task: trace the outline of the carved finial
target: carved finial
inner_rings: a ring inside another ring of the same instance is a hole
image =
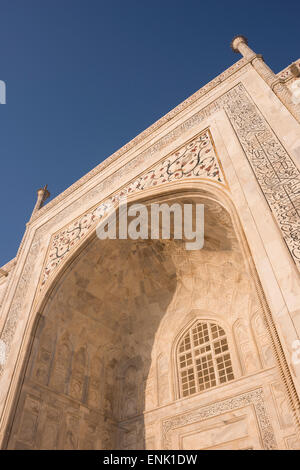
[[[42,193],[42,197],[40,207],[38,208],[41,208],[45,201],[50,197],[50,193],[47,188],[49,188],[48,187],[47,183],[43,188],[39,188],[37,192],[38,192],[38,197],[40,192]]]
[[[236,53],[238,53],[240,52],[238,47],[240,43],[244,43],[244,44],[248,45],[248,41],[246,37],[242,35],[236,35],[232,40],[230,46],[232,50]]]
[[[49,185],[45,185],[43,188],[39,188],[37,191],[37,200],[34,208],[31,217],[41,208],[46,200],[50,197],[50,193],[47,188],[48,186]]]

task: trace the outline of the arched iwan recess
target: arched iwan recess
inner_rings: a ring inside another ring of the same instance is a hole
[[[186,251],[183,240],[99,240],[93,233],[62,269],[45,293],[36,310],[40,312],[27,358],[23,381],[16,396],[10,418],[7,449],[80,449],[203,448],[277,448],[286,432],[295,433],[295,427],[289,406],[287,388],[282,379],[282,366],[266,305],[239,222],[230,202],[226,196],[221,204],[216,195],[203,190],[174,191],[160,197],[148,198],[147,202],[197,202],[205,204],[205,245],[201,251]],[[179,339],[189,326],[204,319],[226,331],[233,371],[231,379],[205,390],[198,387],[195,394],[181,396],[175,350]]]

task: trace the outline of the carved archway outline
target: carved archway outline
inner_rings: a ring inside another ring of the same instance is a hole
[[[145,201],[151,199],[156,199],[160,196],[176,197],[177,198],[184,194],[188,197],[199,196],[203,197],[203,191],[210,196],[209,198],[219,203],[227,210],[229,210],[233,226],[238,240],[243,248],[245,255],[244,259],[246,263],[260,302],[265,323],[267,327],[279,369],[281,377],[297,426],[300,427],[299,404],[299,400],[287,362],[281,345],[280,340],[255,267],[254,262],[235,207],[228,192],[224,189],[211,182],[200,182],[196,180],[184,180],[171,183],[163,187],[152,188],[130,195],[128,199],[128,204],[138,201]],[[20,381],[20,375],[24,374],[30,351],[36,325],[49,298],[63,275],[77,258],[89,243],[96,235],[94,229],[80,243],[70,257],[65,260],[54,274],[43,293],[36,291],[34,304],[28,319],[19,352],[14,375],[12,379],[9,394],[4,413],[6,417],[8,428],[10,423],[9,418],[10,414],[13,410],[13,406],[11,407],[20,391],[20,384],[18,385]],[[114,206],[112,210],[117,210]]]

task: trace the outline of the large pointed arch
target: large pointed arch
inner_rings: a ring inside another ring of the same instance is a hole
[[[159,201],[197,198],[202,201],[212,201],[225,209],[229,214],[238,240],[242,249],[243,255],[253,281],[253,285],[257,291],[264,317],[266,322],[282,376],[286,378],[286,391],[296,416],[295,403],[295,396],[293,396],[293,384],[273,322],[255,268],[247,242],[245,237],[237,214],[228,192],[218,187],[212,183],[201,183],[194,181],[170,183],[166,188],[151,188],[146,190],[141,194],[131,195],[128,199],[129,204],[136,202],[144,202],[149,204],[153,201]],[[55,294],[58,284],[66,273],[70,270],[72,266],[80,257],[95,238],[95,233],[92,229],[88,234],[78,245],[70,257],[61,264],[53,275],[49,278],[49,282],[45,289],[37,291],[32,311],[27,326],[22,345],[22,350],[20,354],[19,370],[15,374],[14,380],[17,381],[20,377],[20,371],[22,367],[23,369],[21,376],[25,374],[26,365],[31,351],[33,338],[35,334],[35,329],[39,326],[39,322],[43,316],[43,311],[48,302]],[[13,420],[13,404],[17,399],[18,394],[20,390],[20,385],[16,388],[16,382],[12,384],[11,393],[11,408],[6,410]],[[158,337],[161,329],[160,324],[158,331]],[[117,210],[116,206],[111,210]],[[8,427],[11,424],[8,419]]]

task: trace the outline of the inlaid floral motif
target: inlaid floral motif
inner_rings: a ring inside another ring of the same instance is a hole
[[[128,185],[123,188],[100,205],[77,219],[68,226],[63,229],[53,237],[42,279],[42,286],[44,285],[50,274],[61,262],[74,247],[106,213],[107,209],[113,205],[117,205],[121,198],[135,192],[156,186],[163,185],[170,182],[187,178],[193,178],[210,180],[225,185],[225,178],[218,160],[210,131],[207,129],[201,133],[192,140],[168,156]]]

